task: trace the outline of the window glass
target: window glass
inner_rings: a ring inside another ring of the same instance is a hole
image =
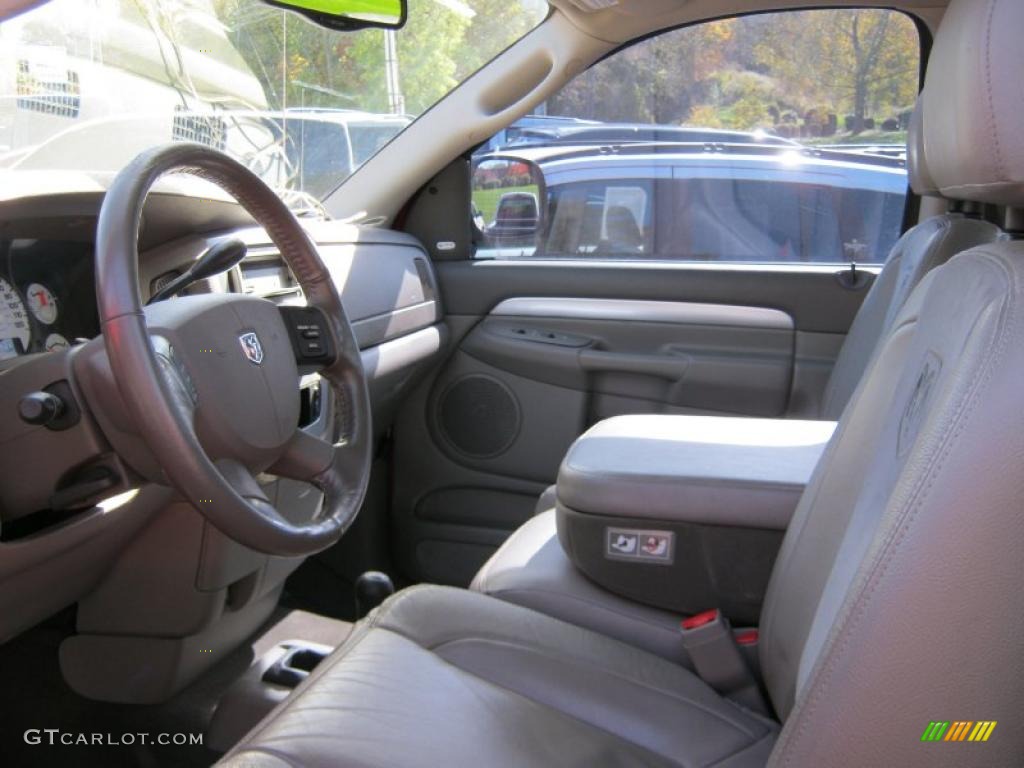
[[[533,29],[549,13],[546,0],[408,0],[408,21],[401,30],[366,29],[348,32],[324,28],[295,13],[259,0],[50,0],[0,23],[0,169],[118,171],[142,150],[169,141],[196,141],[226,152],[258,174],[298,212],[314,212],[335,188],[415,119],[495,55]]]
[[[643,258],[786,263],[884,262],[900,233],[906,195],[905,142],[910,113],[917,94],[920,56],[917,30],[910,18],[896,11],[845,9],[762,14],[706,23],[665,33],[615,53],[572,81],[537,110],[495,135],[474,155],[473,200],[478,211],[493,210],[498,194],[488,170],[496,156],[529,167],[539,182],[539,213],[530,238],[520,226],[515,243],[508,240],[507,226],[486,216],[476,216],[479,258]]]

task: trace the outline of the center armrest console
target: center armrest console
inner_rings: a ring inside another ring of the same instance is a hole
[[[557,524],[560,543],[574,565],[599,586],[642,603],[687,615],[716,607],[735,622],[756,623],[774,561],[790,518],[835,427],[835,422],[772,419],[653,415],[617,417],[600,422],[574,442],[560,468],[557,485]]]

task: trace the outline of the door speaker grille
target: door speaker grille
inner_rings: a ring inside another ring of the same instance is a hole
[[[489,376],[474,374],[459,379],[448,386],[440,397],[437,410],[437,420],[442,436],[448,444],[458,452],[472,458],[490,458],[501,454],[509,449],[519,433],[521,417],[519,404],[511,390],[501,382]]]

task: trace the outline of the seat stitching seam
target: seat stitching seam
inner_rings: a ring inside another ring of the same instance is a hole
[[[523,693],[464,669],[435,653],[434,656],[441,662],[453,668],[461,674],[466,675],[486,685],[491,686],[513,696],[521,699],[533,706],[552,712],[561,717],[581,724],[588,728],[599,732],[623,744],[627,744],[675,765],[679,765],[685,768],[697,768],[690,761],[678,760],[674,757],[664,754],[604,728],[594,723],[576,716],[545,702],[539,701]]]
[[[642,682],[602,667],[601,672],[617,679],[623,680],[648,690],[659,693],[704,712],[752,738],[760,738],[761,735],[755,733],[738,723],[679,693]],[[511,691],[528,698],[532,698],[463,668],[440,655],[439,650],[444,647],[468,641],[490,643],[500,646],[507,646],[527,651],[536,651],[529,646],[502,638],[479,636],[468,636],[445,641],[428,649],[441,659],[462,671]],[[546,654],[542,652],[538,655],[548,655],[552,658],[577,667],[594,668],[594,664],[580,662],[575,658],[556,653]],[[691,672],[682,670],[704,685],[704,681]],[[737,706],[728,699],[722,697],[721,701]],[[746,711],[736,707],[745,714]]]
[[[239,760],[243,759],[238,755],[247,752],[257,752],[281,761],[291,768],[295,768],[299,764],[275,750],[262,746],[254,746],[243,749],[241,753],[232,755],[233,758]]]
[[[637,622],[675,637],[679,634],[676,629],[661,625],[651,620],[607,607],[598,601],[552,590],[532,588],[520,588],[518,589],[506,589],[489,592],[491,596],[519,594],[523,595],[536,594],[549,595],[575,601],[604,611],[625,619]]]
[[[779,735],[777,730],[775,731],[770,731],[762,737],[751,743],[711,763],[705,765],[704,768],[714,768],[714,766],[722,765],[726,760],[731,760],[737,756],[750,751],[764,742],[772,740]]]
[[[991,41],[994,16],[997,3],[990,0],[986,22],[985,58],[986,93],[988,105],[987,115],[994,154],[994,158],[996,165],[996,177],[1001,180],[1004,176],[1003,170],[1002,151],[997,126],[996,113],[992,81],[992,69],[993,47]]]

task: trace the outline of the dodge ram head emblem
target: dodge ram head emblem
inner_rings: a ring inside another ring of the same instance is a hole
[[[239,341],[245,355],[248,360],[257,365],[262,363],[264,356],[263,348],[259,339],[255,332],[247,332],[239,336]]]

